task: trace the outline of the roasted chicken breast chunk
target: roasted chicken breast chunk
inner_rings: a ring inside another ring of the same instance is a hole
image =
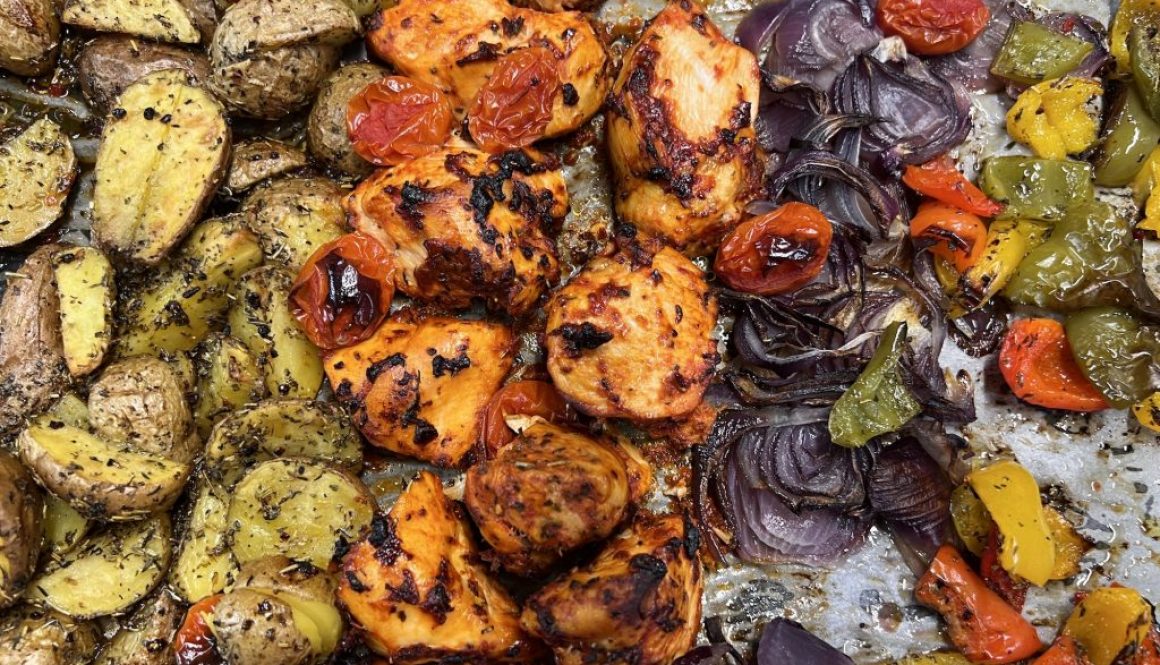
[[[353,226],[379,240],[396,256],[396,287],[409,296],[450,308],[467,307],[474,298],[482,298],[491,309],[518,315],[530,310],[560,274],[554,242],[547,233],[561,224],[568,209],[568,194],[562,174],[529,151],[515,151],[494,157],[469,147],[454,147],[380,170],[362,182],[345,201]]]
[[[479,437],[481,414],[513,365],[514,336],[508,327],[497,324],[418,314],[411,310],[401,310],[385,322],[370,340],[331,352],[325,358],[325,371],[338,399],[354,408],[354,422],[373,445],[444,467],[464,466]]]
[[[502,448],[495,459],[482,462],[470,468],[466,475],[464,501],[483,537],[492,547],[500,564],[510,571],[522,575],[538,575],[554,564],[566,553],[580,546],[606,538],[621,524],[644,489],[640,481],[649,477],[652,470],[623,444],[598,440],[544,421],[540,421],[528,427],[511,443]]]
[[[491,74],[499,58],[511,52],[530,46],[546,48],[556,55],[561,90],[553,104],[551,120],[544,133],[548,137],[562,135],[577,129],[600,109],[610,87],[612,75],[610,61],[602,43],[586,17],[578,12],[544,12],[514,7],[505,0],[402,0],[399,4],[377,15],[367,35],[368,47],[379,57],[393,65],[399,73],[435,85],[448,94],[458,113],[462,114]]]
[[[478,549],[472,540],[470,526],[458,504],[446,497],[438,477],[423,471],[409,486],[385,517],[376,521],[369,536],[356,544],[344,560],[338,596],[373,650],[396,664],[460,662],[465,663],[543,663],[542,646],[530,640],[519,624],[519,608],[506,591],[493,580],[478,559]]]
[[[559,392],[579,410],[593,416],[625,418],[642,422],[681,417],[693,411],[701,401],[719,357],[711,334],[716,323],[717,305],[700,269],[678,252],[666,246],[652,255],[636,247],[590,261],[582,271],[553,295],[548,304],[546,332],[547,367]]]
[[[703,584],[701,564],[697,555],[699,533],[682,515],[639,516],[627,531],[608,543],[595,560],[548,585],[528,599],[520,620],[527,631],[543,639],[553,649],[557,665],[617,664],[646,665],[667,665],[691,648],[699,630]]]
[[[693,0],[674,0],[654,18],[626,58],[609,100],[608,143],[614,174],[614,205],[619,217],[651,235],[659,236],[692,255],[713,251],[726,231],[740,221],[745,205],[758,193],[761,172],[753,124],[758,106],[761,75],[754,55],[727,39]]]

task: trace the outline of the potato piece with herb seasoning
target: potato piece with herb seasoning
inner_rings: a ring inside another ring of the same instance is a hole
[[[0,147],[0,248],[13,246],[29,240],[46,229],[61,216],[77,172],[76,160],[70,140],[56,123],[44,116],[36,121],[21,133]]]
[[[45,493],[44,520],[44,537],[46,550],[53,555],[58,556],[70,550],[82,540],[91,527],[91,523],[67,502],[51,493]]]
[[[264,254],[268,260],[283,265],[296,274],[319,247],[343,234],[345,227],[345,213],[342,208],[342,200],[346,191],[328,178],[310,177],[306,178],[284,178],[268,182],[252,191],[242,204],[240,211],[249,227],[259,238]]]
[[[52,0],[4,0],[0,5],[0,70],[7,70],[21,76],[36,76],[46,73],[52,69],[57,59],[61,28],[56,5]]]
[[[95,32],[128,34],[156,41],[195,44],[201,42],[201,35],[188,8],[179,0],[69,0],[65,5],[62,16],[64,23]]]
[[[294,146],[273,139],[257,138],[238,142],[234,145],[231,158],[231,163],[225,186],[231,193],[236,194],[247,190],[263,181],[305,167],[308,161],[306,154]]]
[[[103,130],[95,168],[96,178],[92,204],[92,230],[95,243],[128,259],[150,265],[159,264],[199,218],[214,195],[228,168],[231,136],[222,105],[209,93],[191,84],[186,72],[171,69],[155,72],[129,85],[117,100]]]
[[[232,337],[218,334],[210,337],[202,346],[198,355],[199,365],[199,381],[195,419],[198,434],[203,439],[208,438],[215,423],[223,417],[261,399],[266,393],[263,375],[256,356],[241,342]]]
[[[97,113],[107,114],[127,87],[149,74],[166,69],[176,69],[186,73],[191,84],[197,85],[202,84],[209,78],[209,58],[200,52],[170,44],[161,44],[121,35],[103,35],[94,39],[85,46],[77,62],[77,73],[83,95]]]
[[[229,547],[228,508],[228,498],[219,495],[219,489],[212,484],[204,481],[197,486],[176,557],[169,574],[169,582],[174,591],[187,602],[194,603],[222,591],[234,578],[238,570],[238,563]]]
[[[313,156],[324,164],[352,176],[365,177],[373,171],[374,167],[355,152],[348,134],[347,123],[347,111],[350,100],[368,85],[388,75],[388,70],[372,62],[360,62],[342,66],[328,78],[317,97],[311,110],[308,121],[308,149]]]
[[[94,665],[170,665],[174,663],[173,638],[184,617],[184,611],[179,601],[165,589],[161,589],[143,601],[105,646]]]
[[[53,268],[59,298],[63,352],[70,374],[74,377],[84,376],[101,367],[113,337],[113,307],[116,297],[114,281],[114,269],[105,255],[95,247],[78,247],[58,251],[53,258]]]
[[[96,434],[109,441],[126,443],[136,450],[164,457],[182,464],[190,464],[199,451],[199,441],[193,427],[192,415],[185,397],[185,384],[169,364],[157,358],[142,356],[123,360],[109,366],[91,387],[88,402],[90,423]]]
[[[0,621],[0,665],[74,665],[85,662],[96,650],[100,640],[100,634],[95,624],[85,621],[76,621],[65,615],[53,610],[26,604],[7,612]]]
[[[16,602],[33,576],[41,549],[43,533],[43,494],[31,475],[18,459],[0,449],[0,609],[10,606]]]

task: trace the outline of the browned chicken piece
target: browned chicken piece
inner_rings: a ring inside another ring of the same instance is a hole
[[[699,631],[703,584],[701,564],[697,555],[699,536],[696,529],[681,515],[639,516],[627,531],[608,543],[594,561],[553,582],[528,599],[520,621],[526,630],[544,640],[553,649],[557,665],[667,665],[691,648]]]
[[[370,340],[331,352],[325,358],[325,371],[338,400],[354,406],[354,420],[365,437],[374,445],[442,467],[465,466],[479,437],[481,414],[513,365],[514,336],[509,328],[497,324],[418,314],[411,310],[401,310],[385,322]]]
[[[674,0],[654,18],[627,56],[609,101],[608,142],[614,172],[615,206],[618,216],[650,235],[659,236],[693,256],[714,250],[725,233],[741,219],[744,207],[757,194],[761,175],[753,123],[758,106],[760,74],[754,55],[729,41],[692,0]]]
[[[376,520],[366,538],[355,544],[344,560],[338,597],[365,636],[368,646],[393,664],[444,663],[543,663],[543,647],[529,637],[519,625],[519,608],[506,591],[493,580],[478,559],[478,551],[461,507],[445,496],[438,476],[423,471],[409,486],[384,518]]]
[[[399,4],[377,15],[367,35],[368,47],[379,57],[393,65],[399,73],[435,85],[448,94],[458,113],[463,113],[492,72],[499,57],[527,46],[544,47],[556,54],[561,91],[553,105],[552,118],[546,130],[546,137],[562,135],[577,129],[596,113],[603,104],[611,83],[611,64],[603,45],[587,18],[578,12],[545,12],[514,7],[505,0],[402,0]]]
[[[611,257],[596,257],[549,300],[546,331],[547,367],[559,392],[579,410],[593,416],[625,418],[640,422],[682,417],[695,409],[701,401],[718,360],[715,341],[711,337],[717,314],[717,304],[699,268],[675,250],[665,247],[651,256],[636,249],[622,251]]]
[[[489,308],[518,315],[530,310],[560,274],[554,243],[546,232],[561,225],[568,209],[568,195],[562,174],[529,151],[514,151],[495,157],[468,147],[455,147],[381,170],[364,180],[345,201],[353,227],[377,238],[396,256],[396,287],[405,294],[446,307],[467,307],[474,298],[482,298]]]
[[[536,9],[547,12],[572,11],[570,10],[583,11],[596,10],[605,0],[513,0],[513,4],[520,6]]]
[[[469,469],[466,475],[464,501],[483,537],[494,550],[499,563],[510,572],[529,576],[542,573],[575,548],[604,539],[614,532],[643,493],[639,480],[649,477],[651,470],[623,445],[595,439],[544,421],[539,421],[525,429],[513,442],[502,448],[495,459],[483,461]],[[632,477],[638,478],[638,486],[634,488]]]

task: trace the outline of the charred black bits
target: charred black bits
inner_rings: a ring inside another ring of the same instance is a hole
[[[579,101],[579,95],[574,85],[570,83],[565,83],[562,87],[563,102],[567,106],[575,106]]]
[[[362,582],[354,571],[346,571],[345,575],[350,588],[357,593],[363,593],[370,590],[370,588]]]
[[[523,31],[525,20],[523,17],[518,17],[514,20],[506,18],[501,19],[501,25],[504,35],[509,38],[518,36]]]
[[[432,360],[432,372],[435,377],[440,377],[446,374],[454,376],[463,370],[471,367],[471,360],[467,355],[465,350],[461,350],[459,355],[454,358],[448,359],[441,355],[436,355]]]
[[[457,65],[462,66],[468,64],[479,62],[486,62],[498,60],[500,52],[500,45],[495,43],[484,42],[480,41],[476,51],[456,61]]]
[[[396,353],[382,360],[375,362],[367,369],[366,374],[369,381],[375,381],[387,369],[404,365],[406,361],[406,356],[401,353]]]
[[[424,218],[420,207],[431,202],[435,199],[433,192],[410,182],[405,182],[400,192],[400,202],[397,209],[401,216],[409,221],[419,223]]]
[[[664,561],[655,556],[646,554],[637,554],[630,559],[629,566],[630,570],[641,575],[649,581],[654,583],[658,582],[666,576],[667,572],[667,566]]]
[[[602,330],[590,322],[585,322],[580,324],[565,324],[559,327],[555,332],[561,336],[564,342],[564,352],[568,355],[574,357],[578,355],[583,351],[595,349],[607,343],[613,339],[613,333]]]

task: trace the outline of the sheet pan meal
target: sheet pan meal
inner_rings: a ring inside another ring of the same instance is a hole
[[[1107,27],[1090,15],[978,0],[781,0],[749,7],[736,27],[691,0],[602,8],[588,0],[64,0],[0,0],[0,243],[5,271],[0,340],[0,663],[130,665],[465,663],[823,665],[853,663],[846,645],[787,612],[734,641],[702,606],[707,576],[735,565],[761,565],[771,578],[792,567],[837,570],[876,533],[913,569],[904,585],[916,613],[941,617],[943,649],[888,661],[921,664],[1158,665],[1160,639],[1151,602],[1160,589],[1132,588],[1091,561],[1068,488],[1041,483],[1010,450],[977,450],[962,438],[981,394],[1008,396],[1029,412],[1059,416],[1121,410],[1130,432],[1160,432],[1160,2],[1122,0]],[[1003,147],[968,161],[964,141],[979,131],[981,99],[1002,109]],[[1027,594],[1054,587],[1075,591],[1064,612],[1035,624],[1022,612]],[[950,353],[984,360],[986,377],[951,366]]]

